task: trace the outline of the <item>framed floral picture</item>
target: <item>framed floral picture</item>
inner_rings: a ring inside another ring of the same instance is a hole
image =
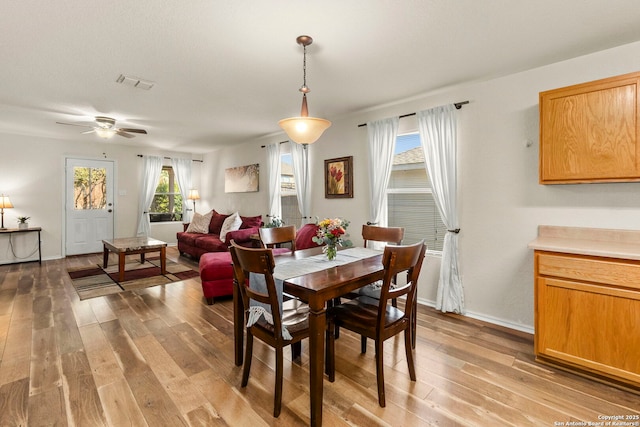
[[[353,156],[338,158],[324,160],[325,168],[325,198],[353,198]]]

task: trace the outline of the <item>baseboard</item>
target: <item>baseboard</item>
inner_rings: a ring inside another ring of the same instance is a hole
[[[534,334],[534,327],[515,323],[483,314],[470,311],[466,311],[463,316],[504,327],[526,333],[530,334]],[[427,300],[422,298],[418,298],[418,303],[430,307],[435,308],[435,302]]]

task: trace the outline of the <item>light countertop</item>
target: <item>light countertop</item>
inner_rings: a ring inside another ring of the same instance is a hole
[[[540,225],[538,229],[538,237],[529,243],[528,247],[535,250],[614,258],[640,260],[640,230],[625,230],[570,227]]]

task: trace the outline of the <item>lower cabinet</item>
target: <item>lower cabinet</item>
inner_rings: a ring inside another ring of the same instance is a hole
[[[577,371],[600,380],[640,390],[640,261],[539,251],[534,252],[535,272],[535,353],[538,361]]]

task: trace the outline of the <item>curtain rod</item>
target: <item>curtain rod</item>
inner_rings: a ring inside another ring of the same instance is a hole
[[[286,141],[282,141],[277,144],[281,144],[289,142],[288,140],[284,140]],[[266,146],[267,145],[262,145],[261,148],[265,148]]]
[[[203,160],[196,159],[192,159],[193,162],[201,162],[202,164]],[[140,158],[144,157],[143,155],[139,154],[137,154],[137,157],[142,157]],[[171,159],[171,157],[165,157],[167,156],[163,157],[165,159]]]
[[[457,110],[461,109],[463,105],[469,104],[469,103],[468,99],[467,101],[458,102],[453,104]],[[406,114],[399,116],[399,118],[403,118],[413,116],[417,114],[415,112],[413,113]],[[364,127],[368,125],[365,123],[362,124],[360,124],[356,127]]]

